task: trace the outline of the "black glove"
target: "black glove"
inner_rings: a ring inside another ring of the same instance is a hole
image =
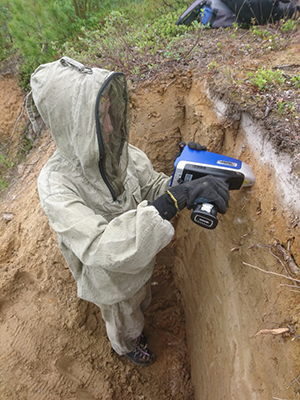
[[[201,145],[200,143],[192,141],[191,140],[188,144],[188,146],[190,149],[199,151],[202,150],[207,150],[207,147],[205,145]]]
[[[178,144],[178,148],[179,148],[177,153],[175,155],[174,161],[179,157],[182,152],[183,148],[184,148],[186,144],[183,140],[183,142],[181,142]]]
[[[201,198],[201,202],[207,202],[215,204],[217,206],[220,213],[225,214],[227,207],[229,199],[229,192],[228,185],[223,181],[212,176],[209,175],[204,177],[183,183],[176,186],[170,188],[167,192],[170,193],[170,197],[175,198],[177,202],[178,209],[181,210],[185,207],[191,209],[197,199]]]
[[[207,147],[205,145],[201,145],[200,143],[192,141],[190,141],[187,146],[193,150],[199,150],[197,151],[203,150],[207,150]],[[184,142],[180,142],[178,146],[179,146],[179,150],[176,154],[175,156],[175,160],[174,161],[179,157],[183,149],[186,145],[186,142],[182,141]]]
[[[155,207],[158,211],[161,217],[169,221],[180,211],[177,209],[174,201],[169,194],[165,193],[152,202],[148,202],[148,205],[151,205]]]
[[[159,212],[162,218],[170,220],[180,211],[185,207],[191,209],[197,199],[201,199],[202,203],[206,202],[213,203],[217,206],[220,213],[225,215],[229,199],[229,192],[228,185],[223,181],[208,175],[204,177],[177,185],[168,189],[166,194],[162,195],[149,205],[153,205]]]

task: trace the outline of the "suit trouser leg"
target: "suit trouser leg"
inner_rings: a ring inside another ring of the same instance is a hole
[[[100,306],[102,317],[105,321],[107,334],[113,348],[119,355],[123,355],[133,350],[136,346],[136,338],[141,334],[144,327],[144,313],[150,304],[151,300],[151,290],[150,281],[148,281],[134,296],[127,300],[111,305],[102,305]]]

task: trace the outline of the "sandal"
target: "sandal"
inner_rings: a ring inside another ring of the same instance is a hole
[[[147,344],[147,338],[145,334],[144,333],[143,331],[135,340],[136,344],[136,346],[139,346],[140,344],[144,346],[148,345]]]
[[[147,345],[145,345],[139,344],[134,350],[124,355],[136,364],[140,366],[148,366],[152,364],[155,360],[155,356],[153,352],[151,350],[147,349]]]

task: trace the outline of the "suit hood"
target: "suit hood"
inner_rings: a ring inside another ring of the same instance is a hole
[[[123,192],[123,185],[126,174],[128,155],[128,96],[126,78],[122,73],[114,72],[99,68],[87,68],[66,56],[57,61],[39,66],[31,77],[32,96],[36,107],[40,115],[49,129],[60,153],[66,159],[94,186],[100,188],[100,181],[104,181],[108,187],[114,200]]]

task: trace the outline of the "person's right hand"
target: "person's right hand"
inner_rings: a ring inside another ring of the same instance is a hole
[[[189,209],[193,208],[194,203],[198,198],[203,203],[212,203],[217,206],[218,210],[221,214],[225,214],[226,212],[229,199],[229,192],[228,185],[223,181],[212,176],[208,175],[207,176],[180,184],[169,189],[168,189],[167,193],[176,199],[179,210],[182,210],[185,206]]]

